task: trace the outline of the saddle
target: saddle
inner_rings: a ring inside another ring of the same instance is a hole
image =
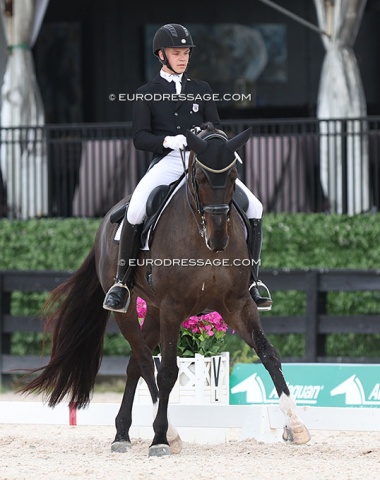
[[[141,236],[141,244],[144,245],[148,242],[148,246],[150,249],[153,236],[152,233],[157,222],[163,210],[176,188],[185,176],[185,172],[179,179],[168,185],[159,185],[153,189],[148,198],[146,206],[146,212],[147,216],[144,221]],[[248,198],[242,188],[236,185],[233,197],[233,203],[242,218],[248,233],[248,236],[251,229],[248,218],[246,214],[249,204]],[[127,209],[129,205],[129,201],[112,213],[110,217],[110,222],[120,224],[124,217]]]
[[[150,249],[152,237],[149,232],[153,231],[155,225],[165,206],[173,193],[186,174],[184,173],[174,182],[168,185],[159,185],[153,189],[148,198],[146,206],[146,212],[147,216],[143,223],[141,235],[141,245],[145,245],[149,235],[149,241],[148,245]],[[110,216],[110,222],[121,224],[129,205],[129,201],[113,212]]]

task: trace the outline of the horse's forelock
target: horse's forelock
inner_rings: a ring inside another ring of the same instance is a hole
[[[214,124],[212,122],[208,122],[206,123],[205,123],[200,126],[201,130],[198,135],[200,138],[204,138],[213,133],[221,135],[226,138],[226,141],[228,139],[227,135],[222,130],[215,128]]]

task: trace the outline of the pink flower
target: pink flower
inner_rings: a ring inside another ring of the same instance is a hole
[[[145,318],[147,308],[146,303],[142,298],[138,297],[136,303],[136,308],[138,316],[139,319]]]
[[[202,334],[212,338],[216,332],[227,332],[228,326],[219,313],[214,311],[200,316],[193,316],[185,320],[182,324],[182,328],[189,331],[193,336],[194,341],[199,345],[204,343],[204,339],[201,338]],[[143,324],[147,309],[146,303],[142,298],[138,297],[136,303],[136,308],[141,328]],[[197,347],[196,351],[198,351]]]
[[[216,331],[221,331],[226,332],[228,328],[227,324],[226,324],[218,312],[212,312],[198,317],[197,316],[193,316],[183,322],[182,326],[190,331],[195,334],[199,334],[203,331],[207,333],[209,336],[213,336]]]

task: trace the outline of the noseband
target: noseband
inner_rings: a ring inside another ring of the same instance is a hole
[[[192,184],[195,202],[198,213],[201,215],[201,225],[198,229],[201,236],[204,237],[206,228],[206,222],[204,214],[207,213],[211,215],[227,215],[227,221],[229,221],[230,204],[218,204],[202,205],[199,198],[198,191],[198,185],[195,178],[195,169],[197,164],[206,176],[212,189],[218,189],[225,188],[227,185],[229,173],[236,163],[237,159],[236,155],[230,164],[220,169],[215,169],[210,167],[199,160],[198,156],[194,152],[194,160],[192,166]],[[210,174],[222,174],[227,172],[223,183],[216,185],[212,183]],[[227,140],[227,136],[217,133],[213,133],[202,138],[205,140],[216,138]]]

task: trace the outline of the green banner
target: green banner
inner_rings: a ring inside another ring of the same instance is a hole
[[[290,391],[295,398],[298,406],[305,405],[335,407],[380,407],[380,365],[332,364],[283,364],[282,368]],[[278,396],[269,374],[262,364],[236,364],[230,378],[230,404],[238,405],[257,404],[267,404],[278,403]]]

